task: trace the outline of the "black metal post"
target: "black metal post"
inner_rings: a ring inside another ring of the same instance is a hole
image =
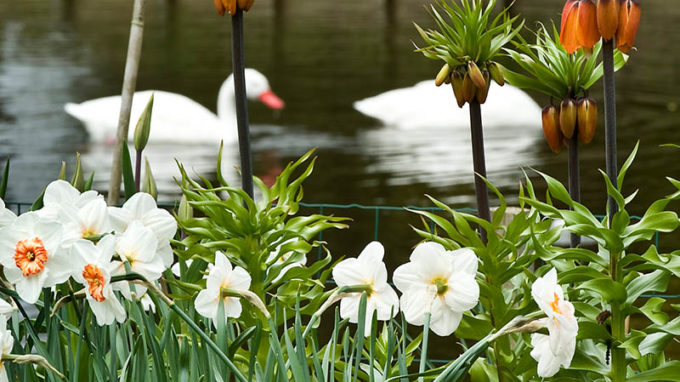
[[[480,104],[476,101],[469,102],[470,117],[471,135],[473,154],[473,165],[475,173],[475,187],[478,213],[480,218],[490,221],[490,214],[488,198],[488,191],[486,183],[481,177],[486,178],[485,156],[484,152],[483,129],[481,115],[481,109]],[[486,243],[487,237],[486,231],[480,228],[480,233],[484,242]]]
[[[253,180],[252,159],[250,141],[250,135],[248,123],[248,113],[245,82],[244,61],[243,26],[243,11],[238,8],[236,12],[232,17],[232,57],[235,92],[236,113],[237,119],[239,143],[239,149],[241,162],[242,188],[249,195],[253,198]]]
[[[613,185],[617,184],[618,169],[617,162],[616,114],[615,88],[614,69],[614,45],[613,40],[603,41],[603,58],[604,82],[605,129],[606,172]],[[610,221],[616,211],[617,207],[616,203],[612,197],[608,197],[608,204],[610,216]]]
[[[576,130],[569,142],[568,173],[569,193],[572,200],[580,203],[581,198],[580,195],[580,174],[579,153],[577,133]],[[579,246],[581,242],[581,239],[579,235],[572,233],[570,235],[570,247],[575,248]]]

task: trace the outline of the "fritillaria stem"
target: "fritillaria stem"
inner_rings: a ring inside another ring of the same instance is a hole
[[[241,164],[242,188],[249,196],[253,197],[253,180],[252,159],[250,141],[250,135],[248,123],[248,113],[245,80],[245,75],[243,31],[243,11],[238,8],[236,12],[232,17],[232,61],[235,92],[236,113],[238,130],[239,148]]]
[[[133,96],[135,91],[142,46],[144,26],[144,12],[146,0],[135,0],[134,5],[124,77],[121,99],[121,106],[118,123],[116,146],[114,150],[108,196],[108,204],[113,205],[118,204],[120,193],[120,188],[122,172],[122,161],[123,143],[127,141]]]
[[[488,188],[483,178],[486,178],[486,172],[484,148],[482,119],[481,118],[481,109],[480,104],[476,101],[469,102],[472,147],[473,153],[473,165],[475,173],[475,187],[477,203],[477,208],[479,217],[490,222],[490,214],[488,196]],[[487,233],[480,227],[480,234],[484,243],[487,241]]]
[[[568,171],[568,175],[569,193],[572,200],[580,203],[581,198],[580,195],[580,175],[579,152],[577,133],[576,131],[569,142]],[[580,236],[574,233],[570,233],[570,247],[575,248],[579,246],[581,242]]]
[[[617,185],[617,174],[618,170],[617,165],[616,116],[615,84],[614,73],[614,44],[613,40],[603,41],[603,58],[604,80],[604,96],[605,118],[605,142],[606,164],[606,172],[613,185]],[[617,210],[617,206],[613,198],[609,195],[608,200],[610,222]]]

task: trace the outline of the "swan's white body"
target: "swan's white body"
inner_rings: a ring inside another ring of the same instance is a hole
[[[131,111],[129,136],[131,140],[138,120],[152,94],[154,98],[150,142],[181,143],[202,143],[223,141],[226,145],[237,140],[233,77],[229,76],[222,85],[219,93],[217,105],[217,115],[202,105],[183,95],[162,91],[153,90],[135,92]],[[65,105],[66,112],[82,122],[93,141],[104,142],[114,142],[116,137],[121,100],[121,96],[112,96],[86,101],[79,104],[69,103]],[[246,86],[248,99],[259,99],[272,108],[282,108],[284,103],[269,90],[269,83],[263,75],[252,69],[246,69]]]
[[[469,127],[469,119],[468,104],[461,108],[457,107],[451,87],[444,85],[440,87],[435,86],[433,80],[421,81],[412,87],[393,90],[355,102],[353,108],[366,115],[377,119],[386,125],[405,129],[416,128],[439,127]],[[501,87],[492,82],[487,101],[482,107],[483,124],[485,128],[526,125],[534,126],[540,118],[541,108],[526,93],[519,89],[508,85]]]

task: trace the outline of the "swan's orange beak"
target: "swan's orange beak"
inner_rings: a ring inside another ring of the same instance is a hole
[[[261,102],[270,108],[275,110],[279,110],[283,109],[285,105],[284,101],[275,94],[270,90],[268,90],[260,94],[258,98]]]

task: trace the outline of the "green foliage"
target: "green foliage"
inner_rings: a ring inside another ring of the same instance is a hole
[[[517,73],[506,69],[504,74],[509,83],[519,88],[535,90],[559,100],[569,97],[574,98],[581,96],[587,96],[589,89],[603,77],[602,63],[598,63],[598,57],[602,49],[602,42],[597,42],[590,55],[581,49],[572,54],[566,53],[559,40],[559,33],[553,24],[552,33],[542,24],[535,34],[537,43],[531,44],[524,40],[520,35],[514,43],[515,50],[505,48],[506,52],[526,74]],[[625,64],[627,57],[617,50],[614,58],[615,70],[619,70]]]

